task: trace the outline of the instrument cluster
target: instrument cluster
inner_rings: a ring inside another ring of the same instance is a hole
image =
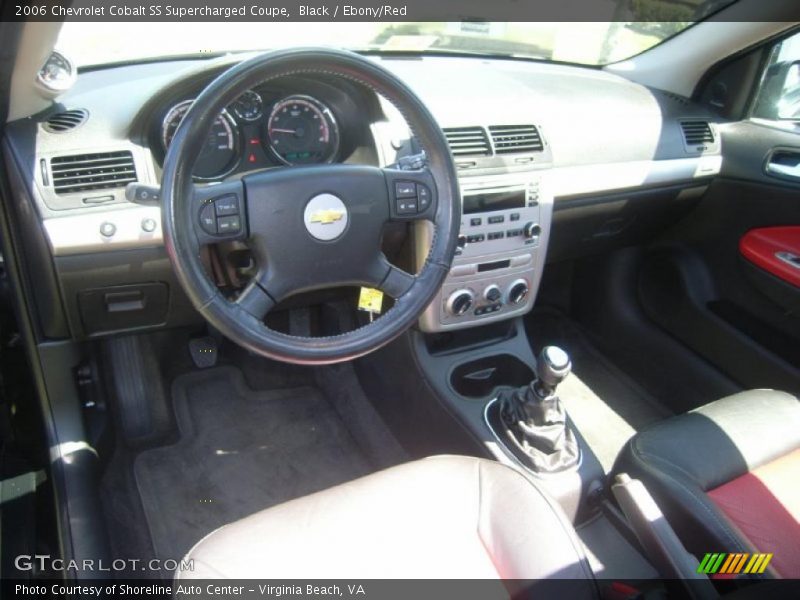
[[[194,177],[200,181],[216,181],[236,173],[270,167],[333,163],[347,159],[346,152],[351,149],[342,139],[341,113],[353,112],[348,103],[335,99],[335,105],[308,93],[290,93],[274,89],[252,89],[245,92],[218,115],[214,122],[195,166]],[[151,143],[157,157],[163,158],[183,119],[195,99],[190,97],[174,102],[162,111],[157,143]]]

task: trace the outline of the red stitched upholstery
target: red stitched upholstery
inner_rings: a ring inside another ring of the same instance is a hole
[[[758,552],[774,554],[770,564],[773,570],[779,575],[786,578],[800,578],[800,448],[708,492],[709,497],[738,528]]]

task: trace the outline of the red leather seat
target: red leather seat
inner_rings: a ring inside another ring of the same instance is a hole
[[[787,578],[800,578],[800,403],[793,395],[767,390],[755,390],[725,398],[685,414],[663,421],[633,437],[620,455],[614,470],[642,480],[690,552],[700,557],[707,553],[772,553],[766,575]]]

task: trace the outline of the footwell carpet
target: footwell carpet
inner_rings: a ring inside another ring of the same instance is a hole
[[[179,559],[201,538],[218,527],[263,509],[364,475],[373,470],[342,421],[317,387],[308,387],[255,392],[247,386],[239,370],[231,366],[186,374],[175,380],[172,391],[180,438],[176,444],[146,450],[136,457],[134,469],[156,555],[162,559]]]

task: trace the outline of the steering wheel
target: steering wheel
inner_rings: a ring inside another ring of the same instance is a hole
[[[444,135],[427,108],[403,82],[374,61],[346,51],[310,48],[270,52],[242,62],[221,74],[197,97],[176,132],[165,157],[161,189],[165,246],[180,284],[199,313],[228,338],[254,352],[279,361],[302,364],[324,364],[349,360],[379,349],[413,325],[440,289],[454,256],[460,225],[461,209],[456,172]],[[219,113],[248,88],[285,76],[314,74],[341,77],[368,87],[396,105],[426,153],[426,164],[417,169],[401,170],[355,165],[325,165],[272,169],[213,185],[194,185],[192,169]],[[364,286],[377,288],[396,299],[393,307],[371,324],[331,337],[299,337],[272,330],[264,324],[265,315],[280,301],[296,293],[335,286]],[[257,272],[236,299],[227,299],[209,278],[201,260],[201,246],[227,240],[242,240],[252,250]],[[387,222],[429,220],[435,229],[428,258],[415,276],[390,264],[381,250],[382,231]]]

